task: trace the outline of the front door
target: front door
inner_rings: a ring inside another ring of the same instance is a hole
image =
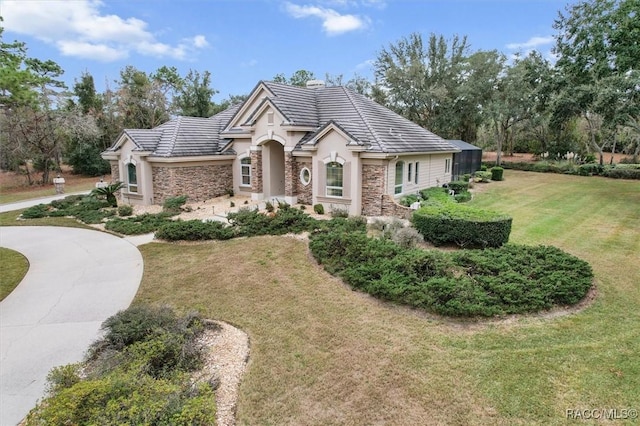
[[[284,155],[284,149],[283,145],[276,141],[272,140],[264,144],[263,151],[263,170],[264,192],[265,198],[271,198],[275,197],[284,198],[285,192],[285,178]]]

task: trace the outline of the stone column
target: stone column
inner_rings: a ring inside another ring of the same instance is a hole
[[[285,148],[284,157],[284,164],[285,186],[285,196],[290,197],[295,196],[295,192],[294,179],[295,179],[294,172],[294,160],[291,152]]]
[[[263,189],[263,174],[262,156],[261,147],[252,147],[250,154],[251,162],[251,184],[252,198],[258,199],[262,199]]]

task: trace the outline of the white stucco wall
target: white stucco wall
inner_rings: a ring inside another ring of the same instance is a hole
[[[152,171],[151,166],[144,157],[134,150],[136,146],[131,141],[127,139],[120,148],[118,160],[119,172],[119,180],[126,185],[121,191],[123,203],[137,205],[148,205],[153,204]],[[128,184],[127,166],[131,162],[136,164],[138,192],[136,193],[129,192],[127,184]]]
[[[318,141],[315,154],[312,180],[313,188],[313,204],[320,203],[324,205],[326,211],[330,211],[334,208],[347,209],[350,215],[359,215],[361,212],[361,161],[357,152],[350,151],[347,147],[348,140],[343,137],[338,131],[331,131]],[[344,162],[343,168],[343,197],[330,197],[326,196],[326,182],[322,177],[323,173],[324,163],[330,162],[332,158],[340,157]],[[319,167],[321,161],[323,163],[323,167]],[[348,189],[349,195],[344,193]]]

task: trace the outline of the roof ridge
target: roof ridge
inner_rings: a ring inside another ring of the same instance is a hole
[[[183,116],[177,116],[176,119],[176,124],[173,129],[173,134],[170,136],[169,141],[169,148],[168,152],[171,153],[173,152],[178,138],[179,130],[182,120]]]
[[[383,145],[380,138],[375,130],[371,125],[369,121],[362,113],[361,109],[357,106],[355,104],[353,97],[356,93],[347,88],[343,86],[340,86],[347,96],[347,97],[351,103],[355,110],[362,120],[369,132],[373,137],[375,142],[378,146],[383,147]],[[369,144],[370,146],[373,144]]]

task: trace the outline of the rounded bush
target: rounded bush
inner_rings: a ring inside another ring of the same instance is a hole
[[[498,166],[491,168],[491,180],[496,181],[501,181],[503,180],[503,176],[504,170],[502,167],[496,167]]]
[[[447,186],[457,194],[467,191],[468,191],[469,185],[468,181],[462,181],[452,181],[447,184]]]

